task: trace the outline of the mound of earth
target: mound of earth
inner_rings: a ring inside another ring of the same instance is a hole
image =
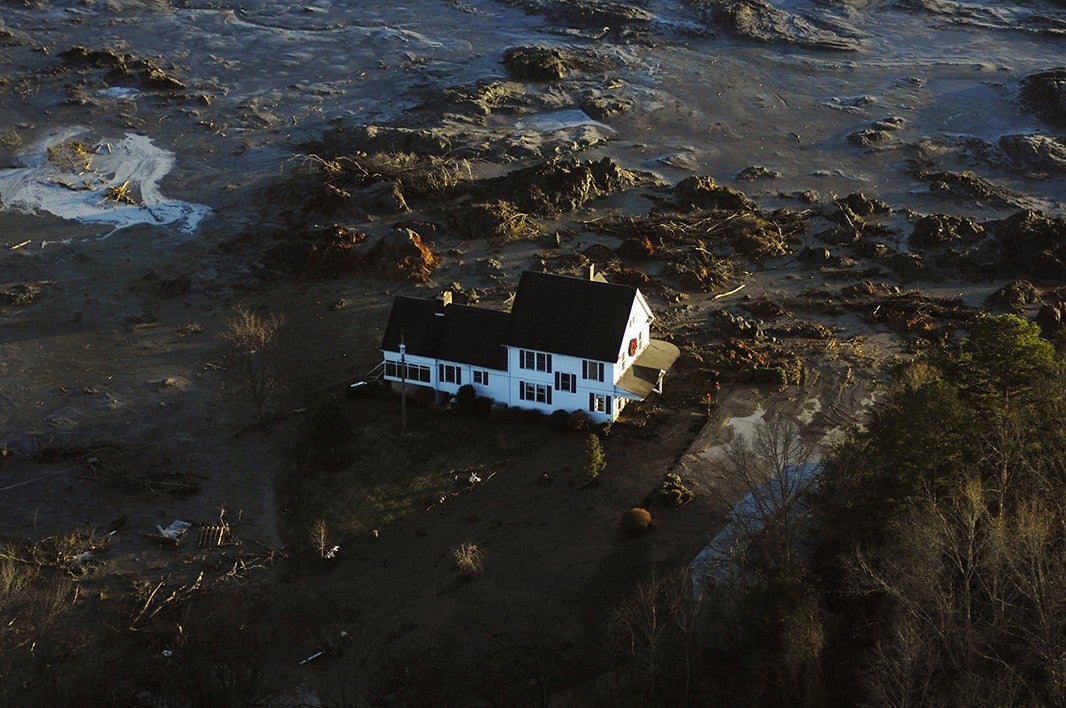
[[[687,178],[678,183],[672,190],[674,199],[678,207],[684,210],[699,209],[722,210],[726,211],[753,210],[756,206],[744,193],[736,189],[720,185],[712,177],[695,175]]]
[[[738,182],[750,182],[776,179],[782,177],[779,171],[773,170],[761,165],[752,165],[740,171],[734,176],[734,180]]]
[[[334,225],[322,227],[311,227],[294,236],[287,229],[274,234],[276,242],[263,253],[263,262],[267,267],[298,276],[314,279],[349,275],[362,268],[362,257],[356,247],[366,241],[366,235],[343,226]]]
[[[463,238],[471,239],[486,238],[513,241],[535,237],[538,233],[528,214],[521,212],[512,204],[506,201],[467,204],[456,208],[450,218],[452,229]]]
[[[1025,201],[1024,195],[995,183],[969,170],[958,172],[919,168],[914,172],[916,177],[928,183],[932,191],[941,193],[952,198],[964,198],[994,208],[1017,208]]]
[[[483,125],[488,117],[494,113],[517,115],[543,104],[540,94],[527,93],[526,88],[519,82],[482,79],[470,84],[466,84],[440,89],[433,87],[422,103],[410,109],[408,113],[424,113],[433,123],[442,120],[451,123]]]
[[[378,153],[407,153],[426,155],[442,156],[451,152],[453,148],[453,142],[445,131],[437,129],[419,129],[374,125],[359,125],[355,126],[334,128],[323,135],[322,139],[313,145],[304,146],[306,151],[324,157],[334,158],[360,152],[371,154]]]
[[[173,74],[146,59],[141,58],[129,53],[118,53],[111,49],[91,49],[77,44],[65,50],[58,55],[67,65],[107,69],[111,76],[127,80],[135,80],[147,88],[169,91],[184,91],[188,86]]]
[[[1004,153],[1018,166],[1028,170],[1059,173],[1066,172],[1066,142],[1059,138],[1035,134],[1013,134],[1000,137],[999,144]]]
[[[848,137],[850,142],[863,147],[872,147],[889,141],[895,133],[903,128],[906,122],[904,118],[897,116],[890,116],[874,123],[868,128],[851,133]]]
[[[577,28],[608,29],[614,30],[644,26],[649,24],[653,19],[653,15],[647,11],[628,3],[611,2],[610,0],[502,0],[506,4],[523,9],[530,14],[539,14],[555,23]]]
[[[1021,98],[1024,104],[1036,115],[1050,124],[1061,126],[1066,126],[1066,66],[1031,74],[1022,83]]]
[[[1041,329],[1042,336],[1048,340],[1061,342],[1066,341],[1066,302],[1060,298],[1057,302],[1042,304],[1034,320]]]
[[[552,160],[515,171],[501,177],[484,181],[478,186],[489,194],[511,202],[521,211],[539,216],[549,217],[572,211],[597,198],[626,191],[638,186],[657,183],[655,177],[649,173],[627,170],[606,157],[597,162],[572,159]]]
[[[570,73],[566,61],[566,56],[562,50],[552,47],[536,46],[513,47],[504,53],[502,61],[510,76],[517,80],[524,81],[547,82],[563,79]]]
[[[380,274],[400,279],[407,279],[423,282],[428,280],[432,272],[440,262],[440,258],[425,244],[416,232],[405,228],[397,228],[377,241],[364,257],[366,265],[375,269]]]
[[[970,219],[957,216],[941,214],[934,214],[920,217],[915,223],[910,239],[910,245],[915,246],[937,246],[960,240],[971,240],[980,237],[985,231],[981,225]]]
[[[986,305],[1015,309],[1020,309],[1038,303],[1042,296],[1041,291],[1028,280],[1015,280],[1005,285],[986,299]]]
[[[765,0],[690,0],[691,4],[703,10],[701,20],[706,25],[722,28],[736,36],[766,43],[784,43],[818,49],[844,51],[855,51],[861,49],[861,43],[832,29],[823,28],[804,18],[781,10]]]
[[[1039,277],[1061,280],[1066,277],[1066,219],[1050,217],[1040,212],[1025,210],[995,223],[992,229],[999,245],[999,260],[1002,265],[1015,272],[1030,273]]]

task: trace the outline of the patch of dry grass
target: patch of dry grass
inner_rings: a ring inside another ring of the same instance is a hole
[[[484,551],[475,544],[467,542],[452,550],[452,556],[455,570],[460,573],[466,575],[470,575],[480,573],[483,569]]]
[[[74,172],[83,172],[91,170],[95,152],[83,142],[75,140],[68,140],[48,147],[47,152],[47,160],[54,166]]]
[[[25,138],[12,126],[0,131],[0,150],[5,150],[11,152],[15,152],[25,144]]]

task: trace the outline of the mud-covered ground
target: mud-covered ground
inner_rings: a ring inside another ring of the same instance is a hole
[[[307,536],[291,506],[295,447],[310,414],[373,366],[392,295],[456,290],[458,301],[504,308],[523,269],[580,274],[592,263],[610,279],[640,286],[653,303],[657,333],[680,344],[685,354],[664,398],[647,402],[607,444],[619,476],[585,504],[563,483],[541,490],[530,481],[581,453],[575,437],[539,458],[521,459],[446,513],[400,519],[380,535],[345,538],[352,559],[332,571],[317,601],[331,608],[349,593],[376,618],[386,655],[432,644],[475,665],[522,643],[498,638],[498,623],[522,603],[532,608],[506,630],[520,635],[554,612],[566,628],[537,639],[568,653],[597,640],[603,607],[644,574],[683,565],[715,532],[737,493],[706,452],[729,437],[731,417],[784,416],[829,440],[873,407],[893,359],[958,335],[982,309],[1013,310],[1059,327],[1066,276],[1066,72],[1062,48],[1066,11],[1056,0],[1001,2],[697,0],[632,4],[536,0],[376,3],[0,2],[0,450],[0,537],[35,538],[74,528],[116,529],[90,581],[114,589],[137,577],[192,583],[203,559],[160,548],[137,534],[179,518],[213,523],[222,508],[245,549],[299,555]],[[232,395],[218,332],[236,304],[286,316],[281,348],[287,372],[275,419],[261,430]],[[668,470],[681,470],[698,496],[635,554],[616,534],[615,520]],[[455,585],[440,557],[466,537],[507,558],[493,581]],[[288,660],[316,647],[319,628],[295,633],[283,653],[291,685],[325,680]],[[716,378],[724,383],[719,407],[705,428],[702,396]],[[383,416],[347,402],[358,428],[374,431]],[[567,687],[588,677],[573,669],[559,679]],[[516,514],[505,526],[492,504]],[[522,584],[541,577],[542,597]],[[248,574],[275,583],[270,570]]]

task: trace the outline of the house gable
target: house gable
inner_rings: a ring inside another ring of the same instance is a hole
[[[616,361],[637,293],[634,287],[576,278],[527,271],[522,275],[515,298],[504,344],[519,349],[548,352],[611,363]]]

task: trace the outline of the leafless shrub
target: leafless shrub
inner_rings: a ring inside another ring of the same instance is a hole
[[[483,569],[483,564],[484,554],[483,550],[473,543],[464,543],[452,551],[455,570],[460,573],[466,575],[470,575],[480,573]]]

